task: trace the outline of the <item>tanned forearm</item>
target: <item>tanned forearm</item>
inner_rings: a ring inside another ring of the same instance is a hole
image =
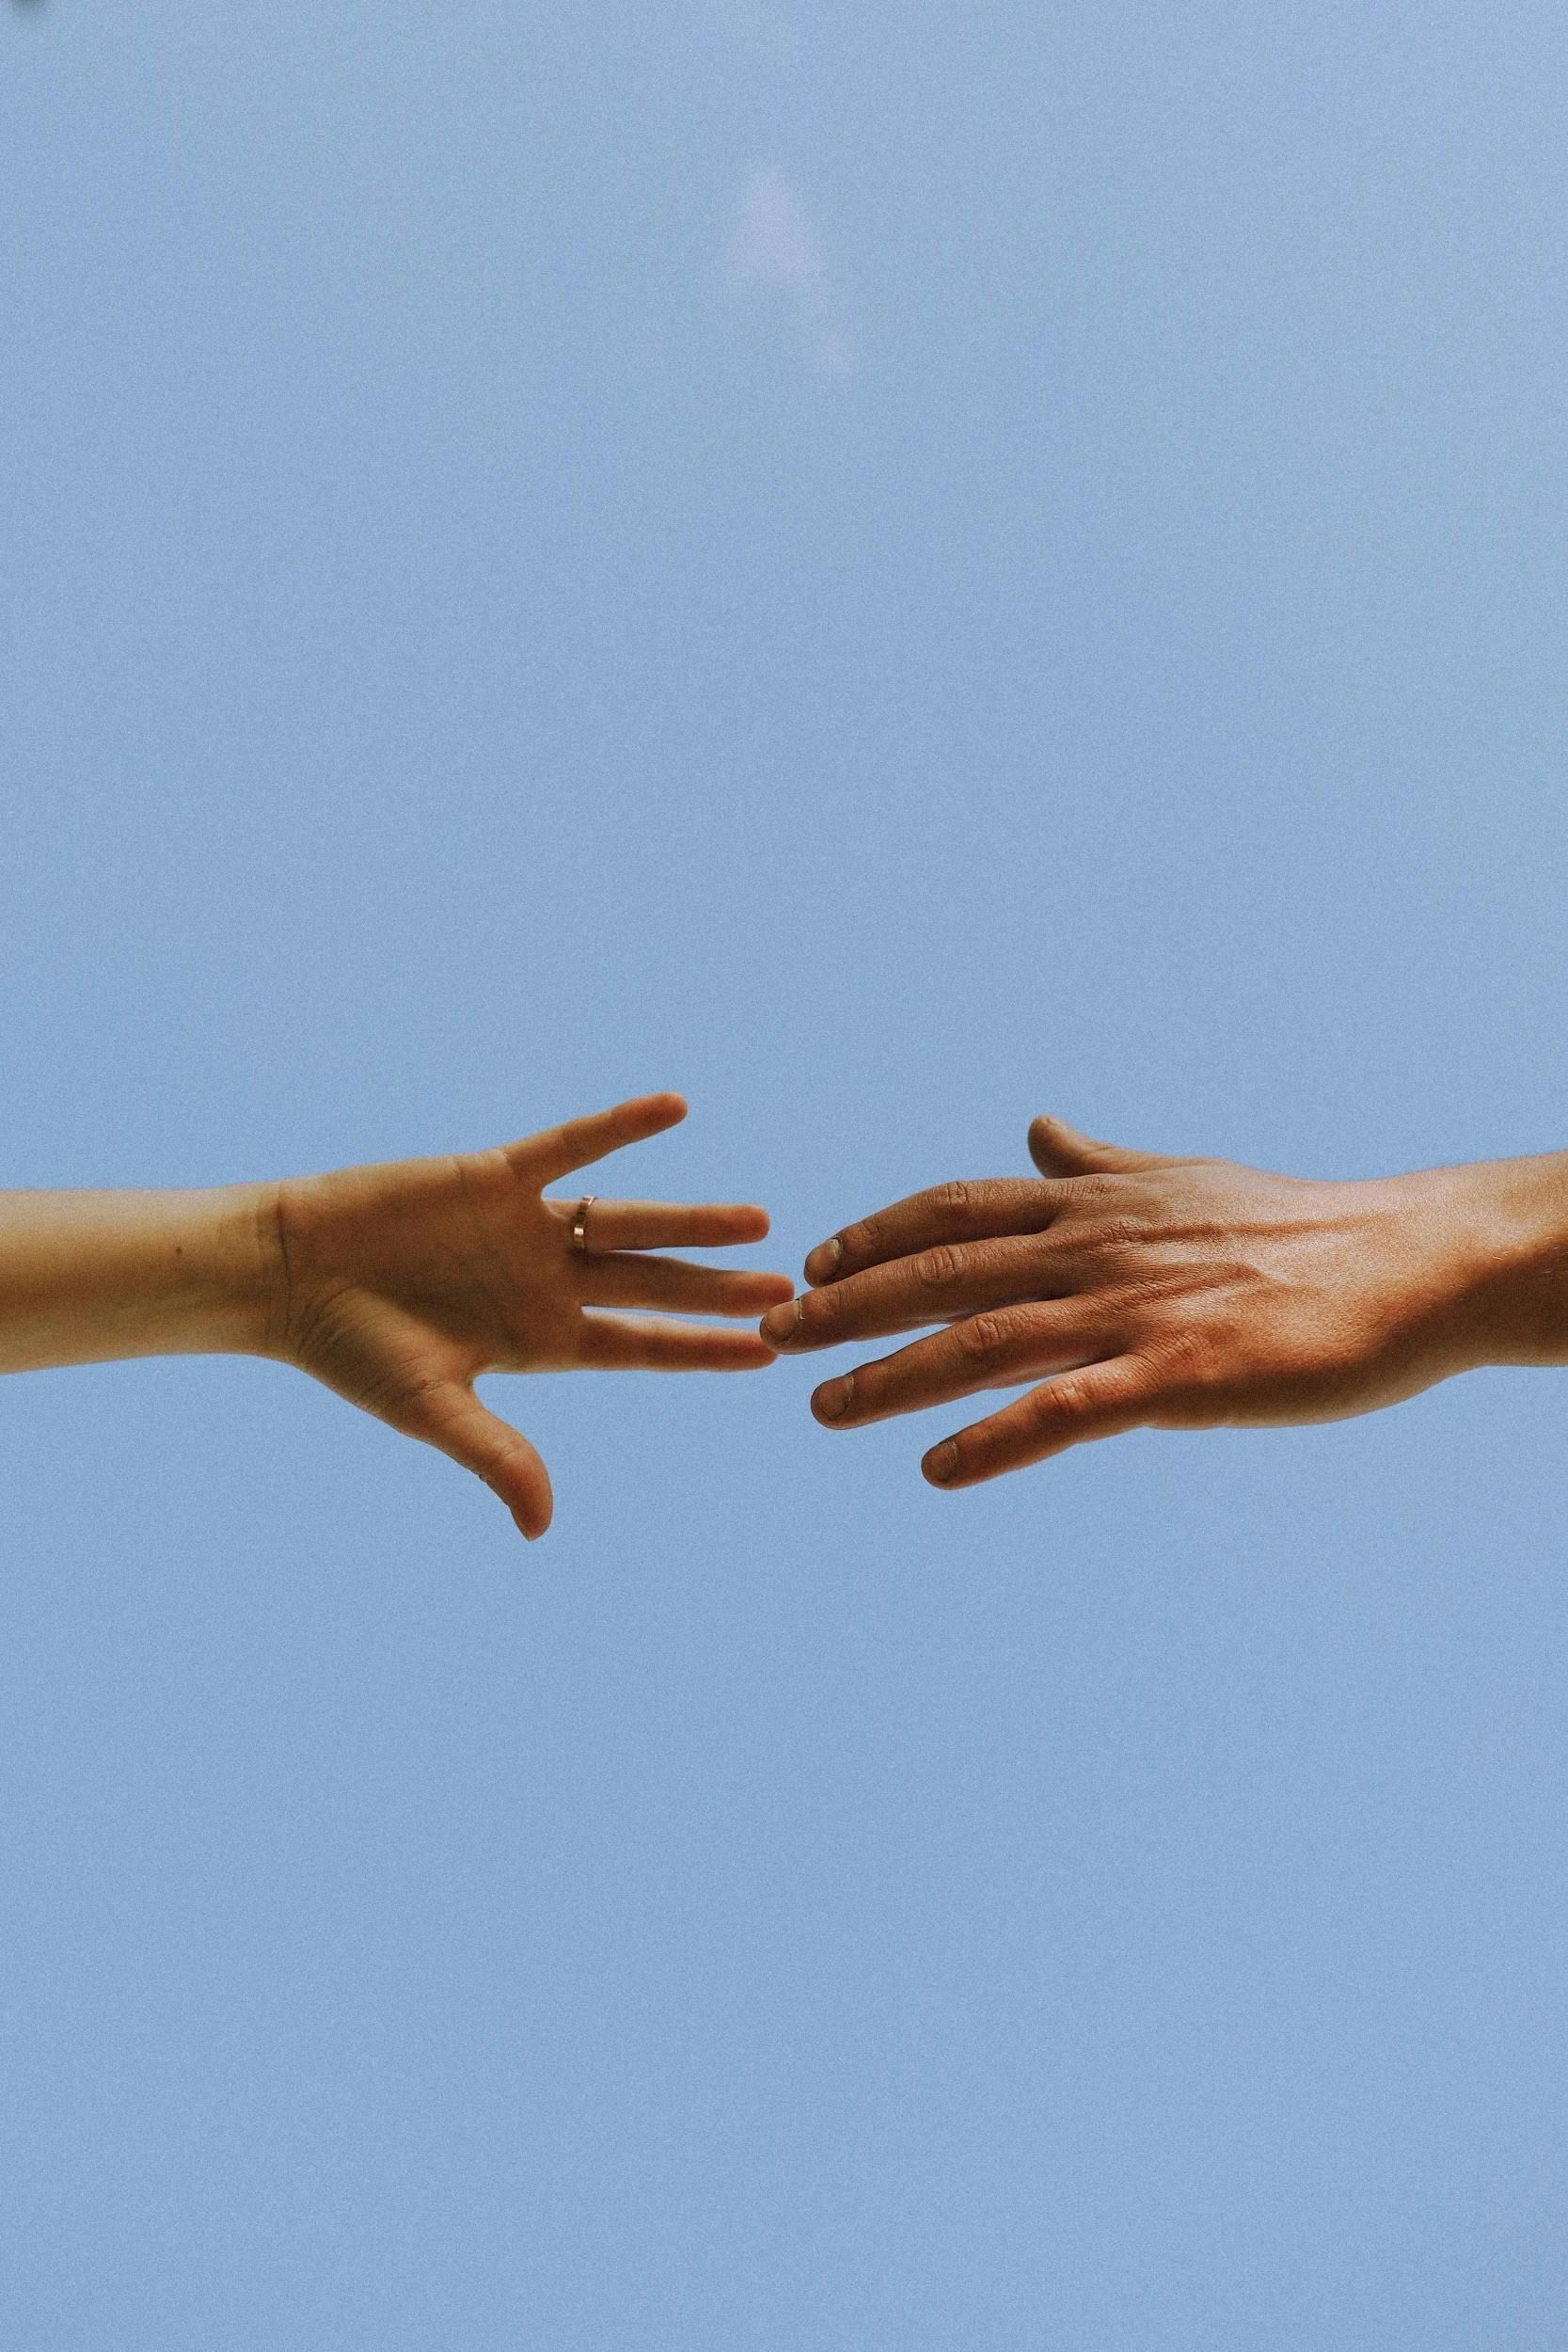
[[[1546,1365],[1568,1365],[1568,1152],[1483,1163],[1449,1171],[1465,1201],[1483,1269],[1474,1294],[1474,1359],[1478,1362]]]

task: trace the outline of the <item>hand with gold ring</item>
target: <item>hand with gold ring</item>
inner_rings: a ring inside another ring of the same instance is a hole
[[[272,1245],[274,1309],[264,1352],[292,1362],[396,1428],[441,1449],[493,1487],[528,1538],[544,1533],[553,1509],[547,1471],[530,1441],[479,1401],[472,1383],[482,1373],[593,1370],[736,1371],[765,1367],[775,1354],[755,1333],[681,1319],[690,1316],[752,1317],[793,1292],[785,1275],[706,1266],[651,1252],[754,1243],[769,1230],[765,1211],[747,1204],[691,1205],[584,1196],[580,1200],[546,1197],[571,1171],[679,1123],[688,1107],[677,1094],[645,1096],[490,1152],[351,1168],[274,1186],[261,1223]]]

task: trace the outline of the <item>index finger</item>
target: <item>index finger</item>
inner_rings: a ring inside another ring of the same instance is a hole
[[[942,1242],[962,1242],[1037,1232],[1047,1229],[1065,1204],[1065,1184],[1052,1180],[1002,1179],[951,1182],[907,1198],[872,1216],[850,1224],[809,1252],[804,1268],[807,1280],[817,1286],[895,1259],[906,1257]]]
[[[505,1154],[517,1173],[543,1186],[560,1180],[569,1173],[627,1145],[643,1140],[680,1122],[687,1116],[687,1103],[679,1094],[666,1092],[632,1099],[598,1113],[578,1118],[505,1147]]]

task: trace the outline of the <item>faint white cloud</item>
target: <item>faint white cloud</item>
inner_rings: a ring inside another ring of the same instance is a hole
[[[726,265],[731,282],[739,287],[764,290],[783,298],[794,312],[810,359],[825,373],[843,376],[854,366],[854,353],[840,295],[826,264],[817,232],[802,199],[786,175],[775,166],[755,169],[738,199],[727,244]]]

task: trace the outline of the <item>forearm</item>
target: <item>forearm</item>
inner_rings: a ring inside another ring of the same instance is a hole
[[[165,1353],[265,1352],[272,1315],[276,1243],[268,1186],[245,1185],[199,1190],[0,1193],[0,1373]]]

